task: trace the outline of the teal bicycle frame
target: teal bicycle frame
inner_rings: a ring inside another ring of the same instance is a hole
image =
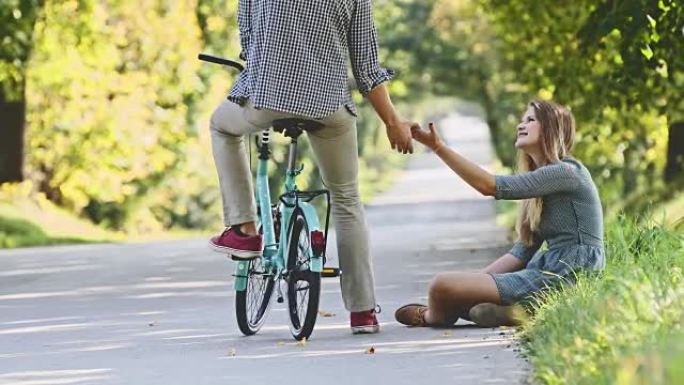
[[[286,272],[289,246],[288,241],[288,233],[293,212],[298,208],[302,210],[305,217],[309,232],[309,240],[314,232],[323,232],[324,241],[327,242],[328,229],[330,214],[330,195],[327,190],[307,191],[298,191],[295,178],[303,171],[303,166],[298,168],[295,166],[297,151],[297,138],[292,138],[289,148],[288,165],[284,186],[285,193],[280,196],[278,206],[274,207],[271,200],[268,178],[268,162],[270,158],[269,141],[270,129],[266,129],[262,133],[256,177],[256,198],[263,235],[264,243],[263,256],[265,271],[273,273],[277,282]],[[250,260],[237,260],[234,285],[235,291],[244,291],[247,287]],[[308,248],[310,260],[310,271],[318,273],[322,273],[325,256],[325,243],[322,248],[312,247]],[[321,195],[327,195],[327,212],[324,230],[322,229],[316,209],[309,201]],[[276,240],[275,228],[273,219],[274,213],[279,214],[279,244]]]

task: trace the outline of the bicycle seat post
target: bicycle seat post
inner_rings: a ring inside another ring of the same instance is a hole
[[[313,131],[321,129],[324,125],[322,123],[314,120],[291,118],[273,120],[273,124],[274,131],[282,133],[287,137],[291,138],[291,142],[289,146],[288,167],[288,172],[294,177],[302,171],[296,168],[297,146],[298,137],[305,131]]]
[[[288,166],[288,172],[295,170],[296,166],[297,154],[297,138],[292,138],[290,143],[289,145]]]

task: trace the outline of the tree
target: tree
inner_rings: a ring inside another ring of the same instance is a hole
[[[43,0],[4,0],[0,5],[0,34],[3,38],[0,48],[0,122],[2,122],[1,133],[3,139],[0,143],[0,183],[21,181],[23,177],[24,142],[26,102],[25,92],[27,64],[31,53],[34,27],[43,4]]]
[[[618,46],[620,61],[624,64],[609,75],[619,86],[617,91],[621,94],[620,100],[628,104],[637,104],[646,105],[657,110],[667,117],[669,126],[667,160],[664,176],[666,181],[671,185],[668,191],[674,191],[684,184],[684,127],[684,99],[681,91],[684,87],[684,6],[673,0],[650,1],[646,0],[601,1],[578,34],[582,43],[583,51],[590,55],[605,48],[603,42],[610,34],[621,36]]]

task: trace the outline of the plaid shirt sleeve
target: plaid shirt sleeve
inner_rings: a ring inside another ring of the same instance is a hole
[[[239,55],[240,59],[247,61],[247,51],[249,46],[251,34],[250,9],[252,0],[239,0],[238,7],[238,26],[240,38],[241,47],[241,51]]]
[[[348,44],[352,69],[359,91],[365,96],[374,88],[383,83],[392,79],[394,71],[382,68],[379,63],[378,54],[379,49],[376,29],[374,24],[371,0],[358,0],[350,23],[350,30],[348,36]]]

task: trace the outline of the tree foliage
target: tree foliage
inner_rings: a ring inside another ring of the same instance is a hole
[[[26,66],[33,46],[32,41],[34,27],[44,0],[3,0],[0,4],[0,35],[2,39],[0,46],[0,99],[13,100],[23,99]]]
[[[683,41],[682,6],[677,1],[619,0],[558,2],[549,0],[532,1],[472,0],[438,1],[434,11],[434,27],[442,57],[433,66],[437,84],[447,84],[440,92],[459,92],[481,102],[487,115],[499,155],[509,166],[514,162],[513,129],[527,101],[533,98],[553,99],[571,107],[577,119],[579,135],[575,154],[589,166],[600,185],[604,201],[610,204],[640,203],[644,194],[657,197],[666,188],[662,181],[667,149],[667,126],[680,118],[681,104]]]
[[[186,156],[197,144],[197,134],[189,113],[194,94],[201,85],[197,75],[198,63],[194,57],[201,48],[200,31],[192,18],[188,20],[196,5],[193,0],[177,1],[146,0],[138,3],[113,1],[70,0],[46,2],[43,17],[36,26],[34,52],[28,76],[29,124],[28,142],[30,175],[51,200],[113,227],[120,228],[133,216],[143,228],[170,220],[163,214],[176,203],[178,187],[170,184],[180,174],[191,175],[187,168],[194,161]]]
[[[236,74],[219,66],[199,62],[196,58],[199,51],[235,58],[239,50],[236,23],[237,3],[217,0],[145,0],[138,2],[110,0],[9,0],[0,4],[0,29],[4,35],[0,59],[0,77],[2,88],[21,95],[21,84],[26,83],[27,117],[26,177],[52,201],[109,228],[143,231],[172,227],[203,227],[219,224],[220,198],[211,151],[208,120],[214,108],[225,99]],[[379,125],[363,118],[360,154],[364,167],[362,177],[373,185],[387,167],[388,146],[378,139]],[[320,187],[320,176],[312,161],[309,144],[303,141],[300,147],[301,160],[306,165],[300,188]],[[274,148],[275,167],[271,170],[271,184],[275,192],[284,173],[286,147],[279,145]]]
[[[196,55],[202,51],[235,58],[239,50],[236,26],[237,3],[218,0],[143,0],[137,3],[113,0],[4,0],[0,6],[0,30],[4,39],[0,51],[0,83],[4,94],[20,99],[25,93],[27,104],[27,177],[51,200],[97,222],[114,228],[155,229],[177,226],[200,227],[218,222],[220,202],[208,131],[209,114],[225,97],[236,75],[218,66],[197,62]],[[683,6],[676,0],[580,0],[571,2],[512,0],[379,0],[374,3],[383,64],[398,71],[390,87],[405,116],[421,116],[426,100],[433,96],[456,96],[480,103],[492,131],[495,147],[504,164],[514,164],[513,129],[527,101],[535,97],[552,98],[571,107],[577,118],[579,131],[576,155],[591,168],[606,202],[638,208],[643,192],[657,198],[674,187],[663,182],[667,149],[674,159],[681,153],[668,138],[668,126],[681,127],[683,72]],[[389,151],[381,124],[367,107],[360,108],[359,151],[363,180],[375,183],[388,169]],[[305,140],[300,150],[306,167],[301,187],[318,187],[320,178]],[[285,146],[276,146],[271,182],[275,192],[285,165]],[[678,165],[667,164],[669,174],[678,172]]]

